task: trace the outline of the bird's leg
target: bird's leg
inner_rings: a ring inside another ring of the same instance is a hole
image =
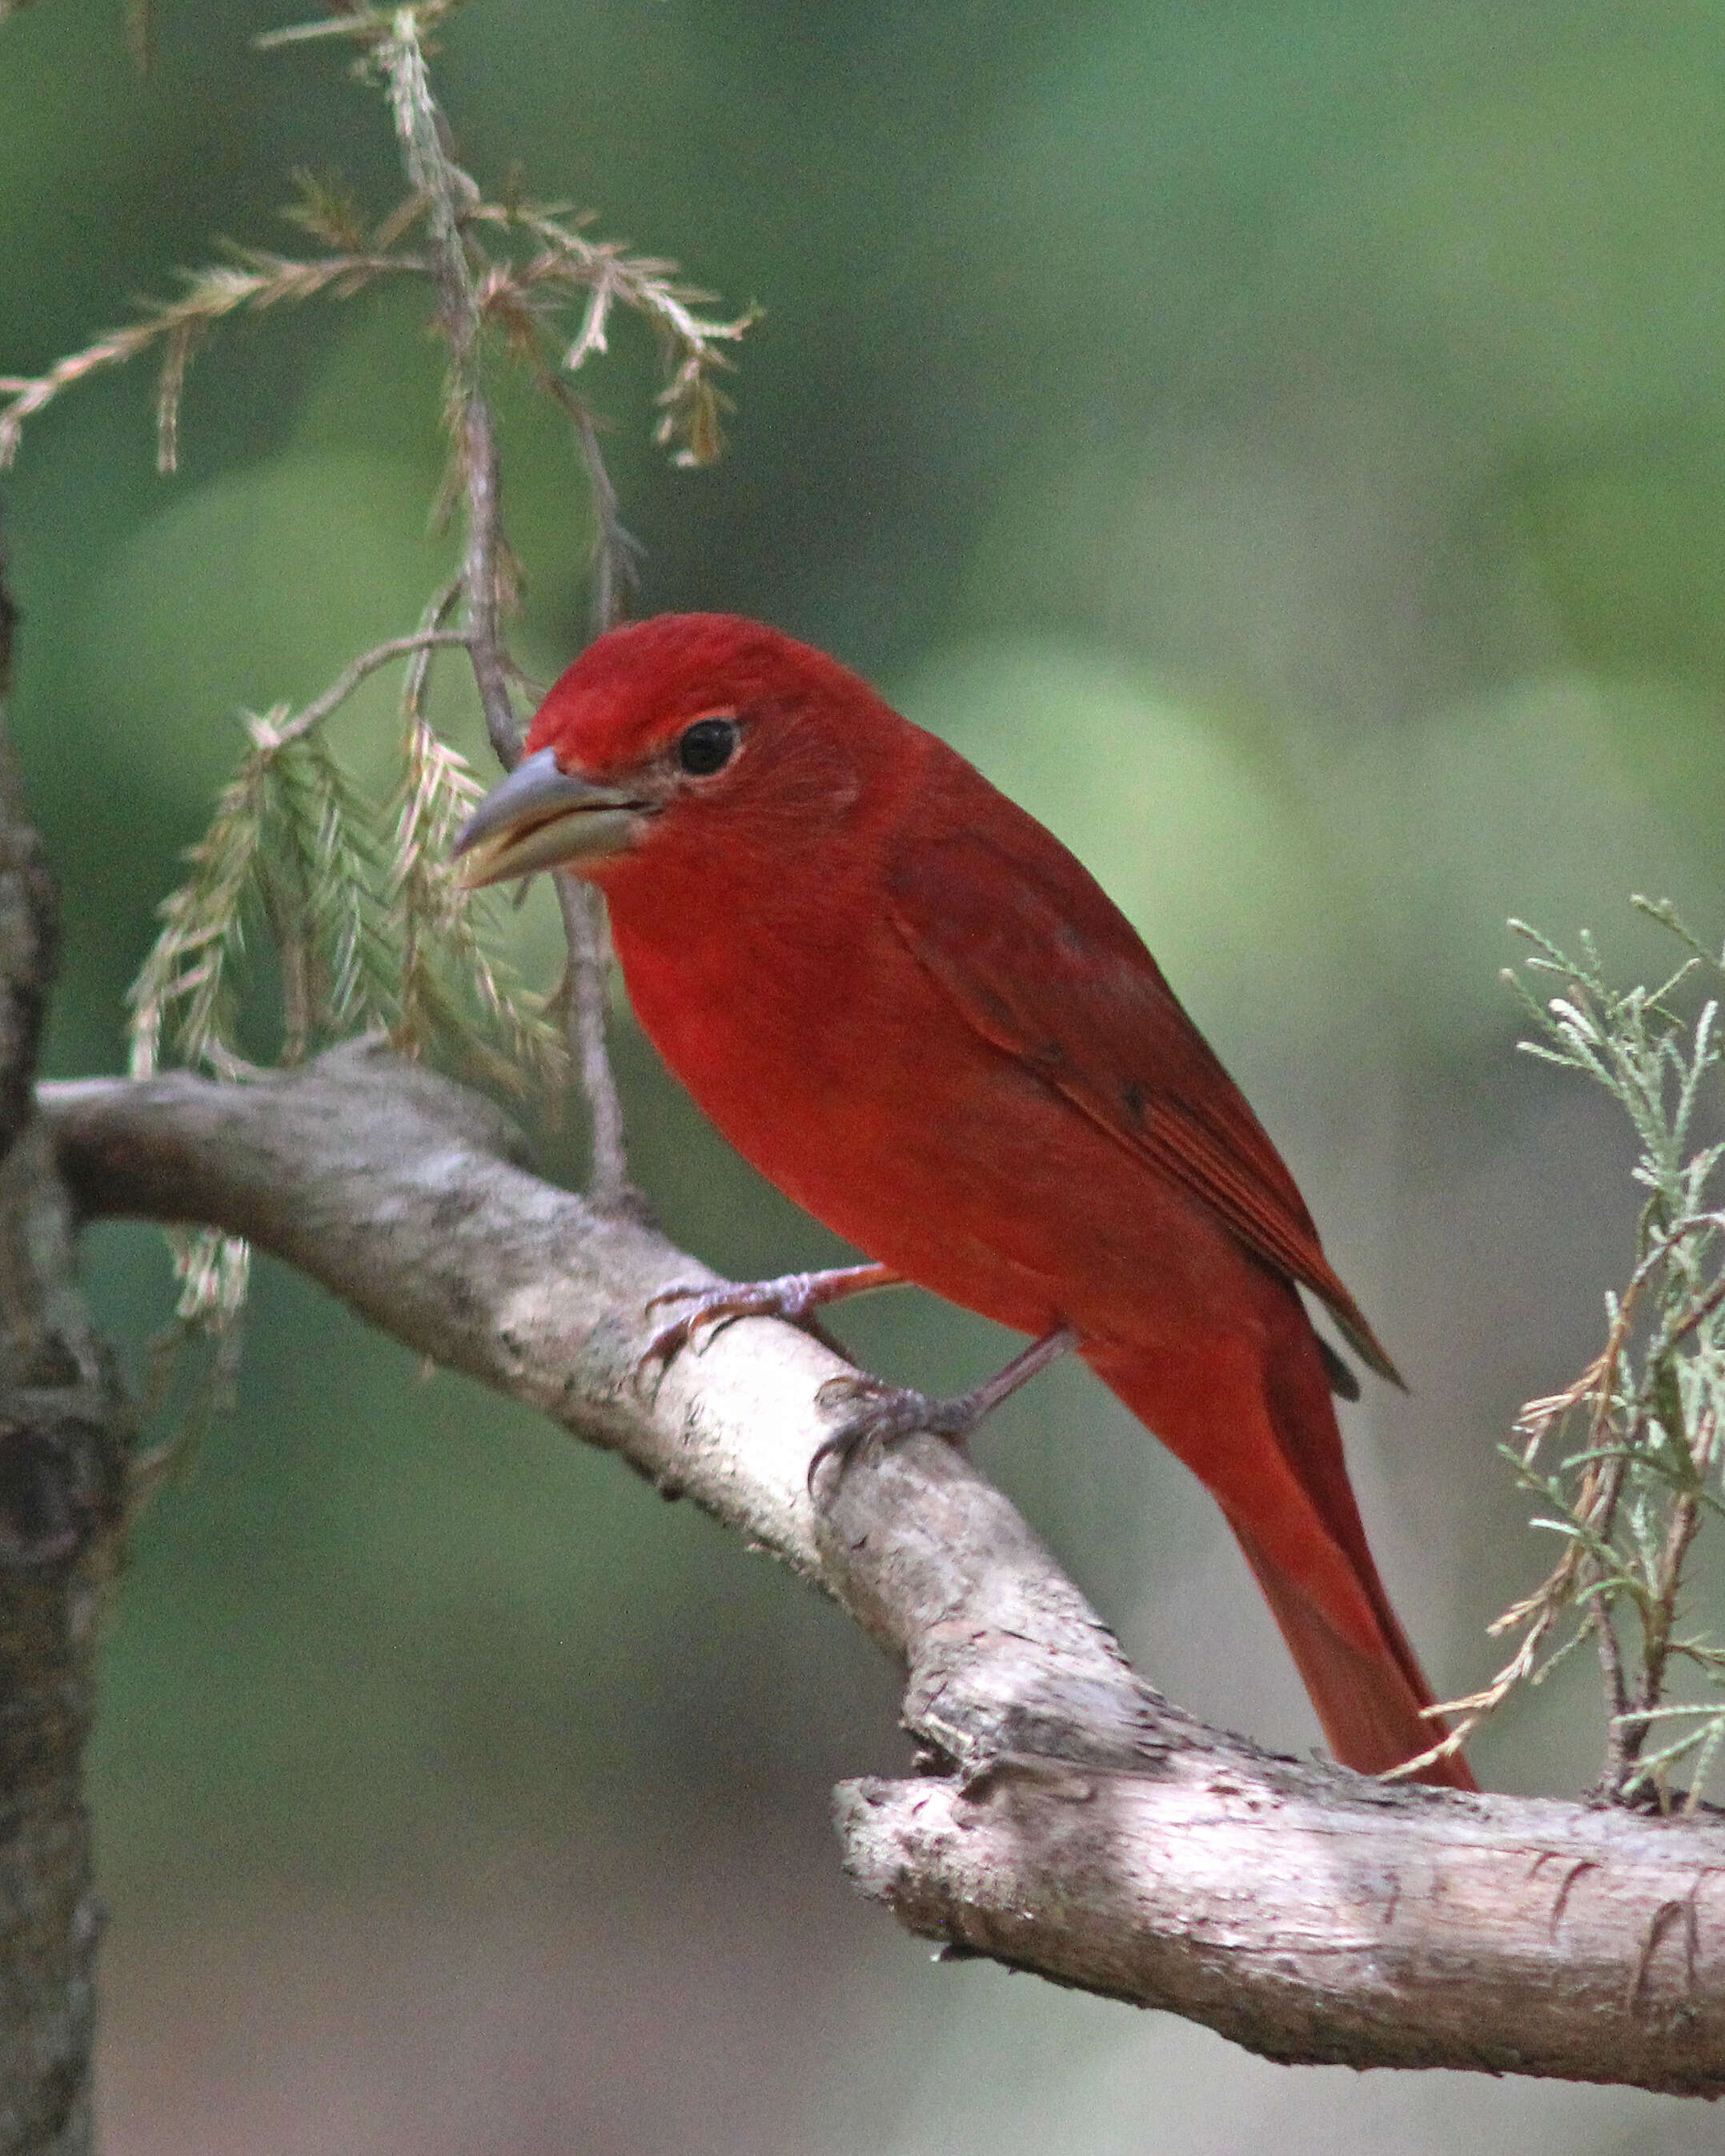
[[[763,1316],[778,1317],[793,1323],[806,1323],[816,1309],[846,1297],[901,1283],[902,1276],[880,1264],[867,1263],[819,1271],[789,1274],[757,1282],[678,1285],[661,1290],[648,1300],[647,1310],[675,1301],[688,1306],[655,1332],[639,1358],[638,1373],[655,1363],[664,1368],[687,1344],[700,1348],[711,1334],[739,1317]]]
[[[860,1446],[872,1439],[886,1444],[916,1431],[927,1431],[963,1449],[973,1429],[999,1404],[1055,1360],[1079,1344],[1077,1328],[1064,1324],[1020,1353],[990,1379],[965,1393],[944,1399],[932,1399],[912,1389],[895,1388],[863,1374],[829,1379],[815,1396],[819,1405],[835,1408],[848,1400],[857,1403],[839,1427],[818,1446],[810,1460],[807,1480],[812,1492],[818,1469],[827,1458],[837,1457],[842,1471]]]

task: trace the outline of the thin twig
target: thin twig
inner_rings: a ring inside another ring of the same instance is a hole
[[[602,903],[597,894],[574,875],[559,872],[554,878],[569,952],[567,1021],[571,1052],[587,1096],[591,1129],[589,1199],[598,1210],[615,1211],[627,1202],[630,1193],[620,1101],[606,1044],[610,941]]]
[[[236,250],[234,262],[206,268],[190,277],[187,293],[177,300],[151,302],[143,320],[110,333],[57,362],[40,377],[0,376],[0,396],[8,400],[0,410],[0,469],[14,460],[23,424],[66,389],[102,368],[125,364],[162,338],[169,349],[158,390],[158,466],[166,473],[175,468],[178,396],[193,345],[217,321],[240,309],[258,309],[312,298],[336,285],[354,290],[378,275],[403,271],[424,273],[427,264],[418,257],[382,254],[340,254],[310,262],[294,261],[259,250]]]
[[[499,583],[505,546],[499,516],[497,465],[492,422],[480,375],[481,297],[462,226],[482,202],[479,187],[447,151],[445,124],[433,93],[413,12],[403,8],[378,48],[410,186],[424,201],[444,332],[449,346],[451,428],[466,505],[466,543],[463,573],[467,644],[493,749],[506,769],[519,760],[523,736],[509,691],[509,663],[501,634]],[[586,1092],[592,1133],[593,1201],[614,1209],[629,1188],[620,1105],[605,1043],[606,960],[598,902],[561,876],[556,880],[568,951],[570,1046]],[[608,555],[616,521],[615,500],[601,464],[594,508]],[[601,562],[608,608],[619,581]],[[597,444],[587,452],[592,472]]]
[[[401,935],[402,1032],[409,1032],[414,1002],[414,988],[423,962],[426,924],[418,906],[402,907]],[[425,723],[424,709],[434,647],[426,644],[413,654],[404,675],[400,706],[404,733],[411,745]],[[450,580],[429,603],[421,619],[420,634],[437,634],[461,596],[464,583],[459,576]],[[403,804],[403,830],[410,829],[414,818],[412,803]],[[399,862],[392,880],[398,889],[406,881]]]
[[[1643,1671],[1637,1704],[1645,1713],[1657,1704],[1662,1695],[1676,1609],[1676,1599],[1686,1553],[1701,1522],[1702,1509],[1695,1495],[1681,1496],[1675,1503],[1661,1558],[1652,1615],[1647,1625],[1643,1655]],[[1639,1746],[1630,1747],[1631,1758]]]
[[[501,545],[495,439],[480,374],[480,301],[461,228],[462,218],[481,199],[477,184],[447,153],[444,119],[432,91],[413,10],[399,10],[378,53],[389,84],[390,104],[410,186],[426,203],[431,251],[444,331],[449,347],[451,425],[466,503],[466,546],[464,570],[469,651],[492,747],[506,769],[518,760],[523,733],[513,709],[501,648],[498,583]]]
[[[463,648],[470,643],[468,632],[424,628],[411,634],[389,639],[356,658],[330,687],[300,711],[270,731],[275,745],[300,739],[328,718],[371,674],[403,656],[419,657],[438,648]]]
[[[367,47],[378,45],[395,32],[402,9],[354,5],[335,16],[256,34],[251,43],[260,52],[290,44],[332,38],[345,38]],[[463,5],[463,0],[416,0],[410,11],[416,30],[432,27]]]
[[[598,426],[589,406],[562,380],[557,362],[544,349],[544,331],[531,309],[520,305],[503,309],[495,293],[490,304],[501,316],[517,357],[527,366],[540,392],[569,416],[587,472],[595,527],[588,563],[593,579],[591,617],[595,638],[615,624],[637,586],[639,566],[645,550],[622,523],[618,495],[603,457]],[[602,336],[593,345],[578,341],[576,352],[603,347]],[[572,354],[562,362],[569,369],[579,365],[581,360]]]
[[[462,402],[463,461],[468,506],[465,579],[470,654],[493,749],[506,768],[512,768],[521,752],[525,733],[515,715],[508,685],[509,673],[501,644],[498,592],[500,546],[497,465],[490,413],[486,401],[475,388]]]
[[[1608,1707],[1606,1754],[1599,1785],[1603,1794],[1619,1794],[1637,1748],[1630,1740],[1627,1722],[1630,1702],[1620,1644],[1618,1639],[1610,1602],[1604,1594],[1594,1592],[1590,1620],[1594,1632]],[[1582,1594],[1599,1589],[1604,1582],[1604,1570],[1594,1558],[1584,1559],[1580,1575]]]
[[[594,582],[592,608],[596,635],[612,627],[634,593],[643,547],[622,523],[615,489],[604,461],[595,423],[587,407],[566,393],[587,470],[595,521],[592,561]]]
[[[413,653],[405,675],[400,707],[404,723],[422,720],[432,653],[439,647],[431,640],[443,633],[443,625],[463,593],[464,581],[459,576],[451,579],[426,605],[416,637],[419,647]],[[466,642],[465,635],[457,635],[457,642]]]

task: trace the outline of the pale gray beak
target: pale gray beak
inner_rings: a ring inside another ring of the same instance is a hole
[[[453,851],[465,857],[460,880],[470,890],[559,865],[578,868],[583,862],[624,851],[638,835],[647,804],[623,789],[600,785],[560,770],[552,749],[547,747],[526,757],[486,795],[461,831]]]

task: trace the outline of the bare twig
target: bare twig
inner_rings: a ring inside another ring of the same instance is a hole
[[[612,627],[634,596],[643,547],[622,523],[617,495],[603,458],[594,419],[585,406],[574,401],[573,418],[588,473],[595,524],[592,557],[593,583],[592,612],[596,636]]]
[[[408,657],[418,661],[422,684],[424,664],[436,649],[469,648],[470,637],[465,631],[448,631],[437,627],[434,619],[410,634],[387,640],[355,659],[326,690],[300,711],[270,726],[270,737],[276,745],[302,739],[331,716],[372,674],[399,658]],[[436,619],[448,610],[439,601]]]
[[[448,152],[445,125],[430,86],[413,10],[403,8],[376,49],[390,86],[392,108],[410,185],[426,203],[444,331],[450,349],[450,422],[466,503],[466,547],[464,569],[467,642],[492,747],[506,769],[518,760],[523,736],[509,692],[509,665],[501,628],[500,569],[502,549],[494,431],[479,365],[483,305],[462,227],[480,206],[480,190]],[[568,950],[571,1046],[586,1096],[592,1132],[593,1195],[597,1203],[615,1206],[628,1189],[620,1103],[605,1043],[606,989],[603,931],[593,895],[558,878],[559,903]],[[614,562],[628,561],[627,542],[615,513],[615,499],[584,409],[578,427],[594,487],[603,603],[609,607],[619,584]]]
[[[628,1202],[631,1196],[620,1101],[606,1045],[610,942],[602,903],[589,887],[571,875],[559,873],[554,879],[569,949],[568,1027],[572,1052],[586,1095],[591,1124],[591,1158],[588,1195],[597,1209],[610,1211]]]
[[[1662,1698],[1671,1647],[1676,1594],[1686,1557],[1701,1522],[1701,1506],[1694,1496],[1680,1498],[1673,1507],[1661,1562],[1644,1649],[1642,1676],[1637,1688],[1634,1712],[1647,1716]],[[1631,1758],[1640,1751],[1641,1739],[1637,1735],[1628,1753]]]
[[[1606,1749],[1598,1787],[1602,1796],[1619,1793],[1635,1750],[1626,1721],[1630,1699],[1622,1652],[1609,1601],[1603,1591],[1608,1577],[1605,1568],[1596,1556],[1584,1555],[1578,1570],[1579,1592],[1590,1601],[1590,1624],[1594,1633],[1607,1703]],[[1625,1468],[1621,1460],[1612,1463],[1603,1512],[1614,1517],[1622,1488]]]
[[[256,50],[269,50],[299,44],[340,38],[373,49],[386,40],[394,31],[400,10],[393,8],[376,8],[357,4],[335,16],[257,34],[252,41]],[[419,29],[429,28],[456,10],[464,0],[416,0],[411,10]]]
[[[416,633],[417,649],[413,651],[404,676],[401,706],[403,721],[409,726],[424,722],[425,699],[433,655],[439,646],[431,640],[443,632],[443,625],[463,594],[464,578],[458,575],[444,585],[428,603]],[[465,634],[456,640],[465,644]]]
[[[481,319],[478,291],[462,232],[462,219],[481,199],[477,185],[448,153],[445,124],[431,89],[414,10],[403,8],[376,49],[389,84],[391,107],[409,182],[425,203],[442,326],[450,351],[450,425],[467,505],[465,575],[468,645],[492,747],[506,769],[519,757],[522,732],[511,702],[501,636],[499,588],[500,552],[496,457],[491,416],[480,378],[479,346]]]

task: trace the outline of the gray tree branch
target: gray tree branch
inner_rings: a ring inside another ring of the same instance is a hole
[[[1665,1822],[1574,1804],[1394,1787],[1271,1756],[1199,1725],[1147,1686],[1013,1508],[961,1455],[919,1438],[807,1493],[804,1467],[823,1429],[814,1394],[842,1366],[809,1336],[769,1321],[740,1322],[645,1385],[636,1380],[656,1289],[710,1276],[655,1234],[539,1180],[498,1113],[433,1074],[362,1043],[299,1071],[230,1087],[182,1075],[45,1086],[39,1095],[66,1182],[84,1213],[213,1223],[292,1262],[404,1342],[536,1407],[583,1440],[612,1448],[667,1492],[684,1493],[823,1587],[909,1670],[904,1716],[932,1770],[921,1779],[841,1786],[836,1821],[852,1874],[916,1932],[1077,1986],[1191,2016],[1276,2059],[1519,2071],[1710,2095],[1725,2090],[1725,1826],[1707,1819]]]

